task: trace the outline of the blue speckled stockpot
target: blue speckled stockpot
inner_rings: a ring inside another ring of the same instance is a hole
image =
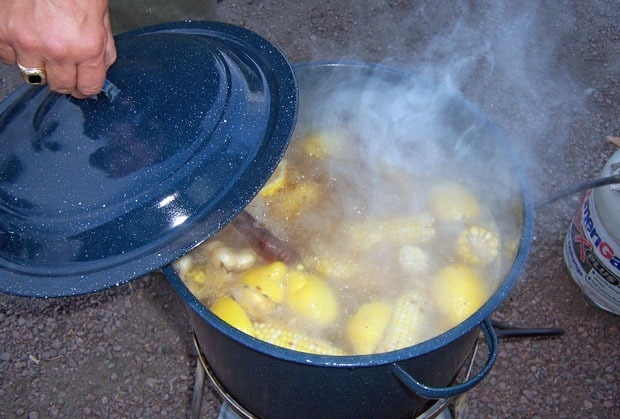
[[[505,240],[503,279],[493,296],[472,316],[452,329],[430,340],[411,347],[387,353],[361,356],[322,356],[292,351],[265,343],[240,332],[217,318],[192,295],[171,266],[164,268],[166,276],[187,305],[191,324],[202,352],[215,377],[229,395],[245,409],[258,417],[273,418],[413,417],[424,411],[433,400],[456,396],[472,388],[482,380],[491,368],[497,354],[497,339],[488,319],[514,286],[524,266],[532,238],[533,222],[533,207],[526,179],[513,151],[497,129],[477,108],[455,93],[437,91],[436,109],[440,126],[449,128],[456,135],[446,135],[442,147],[463,160],[476,154],[476,159],[485,162],[478,175],[493,179],[498,190],[488,190],[485,195],[494,217],[504,220],[502,235],[515,240]],[[298,124],[321,123],[323,105],[329,92],[343,86],[359,90],[361,96],[384,85],[403,85],[403,95],[432,87],[399,70],[362,63],[306,63],[295,66],[299,95]],[[484,335],[488,350],[484,367],[463,383],[454,383],[455,377],[476,343],[481,331]]]

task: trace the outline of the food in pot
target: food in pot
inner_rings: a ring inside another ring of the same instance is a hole
[[[251,321],[243,309],[233,298],[227,296],[223,296],[219,298],[209,307],[212,312],[226,322],[240,330],[250,335],[254,335],[254,327]]]
[[[260,257],[268,261],[281,261],[289,263],[296,263],[299,258],[297,252],[283,241],[274,236],[270,231],[258,223],[253,216],[246,211],[242,211],[232,222],[232,225],[243,234],[247,241]]]
[[[401,294],[397,297],[394,303],[394,310],[389,323],[378,347],[378,352],[385,352],[411,346],[430,338],[432,334],[427,326],[429,320],[428,313],[432,311],[429,302],[430,300],[424,291],[419,289],[414,289]]]
[[[476,199],[470,191],[462,185],[456,182],[446,181],[433,186],[429,192],[428,198],[430,206],[436,216],[442,219],[450,221],[457,221],[475,218],[479,215],[480,211],[479,205]]]
[[[484,264],[492,262],[497,256],[499,252],[499,239],[497,234],[482,226],[475,225],[462,232],[459,236],[457,246],[457,252],[466,263],[477,264]]]
[[[449,265],[440,270],[434,281],[433,288],[433,295],[439,309],[445,316],[446,321],[450,324],[457,324],[464,320],[474,313],[477,309],[481,307],[486,300],[487,292],[486,286],[483,279],[478,272],[468,265],[458,263]]]
[[[294,331],[265,323],[257,323],[254,328],[254,337],[272,344],[296,351],[325,355],[347,355],[344,351],[329,342]]]
[[[391,303],[387,301],[373,301],[362,305],[352,317],[348,321],[346,327],[346,336],[351,345],[354,352],[358,354],[370,354],[374,353],[377,346],[382,339],[385,331],[392,318],[393,309]]]
[[[211,239],[176,262],[176,268],[190,290],[220,318],[257,339],[298,351],[336,355],[374,354],[412,346],[438,335],[464,321],[484,304],[498,286],[502,248],[499,231],[490,213],[466,179],[453,180],[443,173],[417,173],[373,159],[373,154],[359,159],[359,133],[339,127],[323,131],[297,132],[284,158],[270,180],[246,209]],[[459,172],[456,161],[454,171]]]
[[[339,314],[340,309],[338,300],[330,286],[327,282],[320,277],[309,273],[307,271],[299,269],[292,269],[287,276],[287,290],[286,305],[292,312],[296,314],[308,324],[323,328],[329,326],[335,322]]]

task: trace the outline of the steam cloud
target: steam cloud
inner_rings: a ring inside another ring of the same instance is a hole
[[[522,161],[528,169],[540,166],[539,156],[541,151],[561,156],[563,147],[568,139],[570,122],[582,109],[588,91],[572,78],[564,59],[563,41],[572,35],[569,23],[574,20],[572,12],[564,2],[546,2],[543,7],[538,1],[525,1],[513,2],[425,2],[409,16],[397,23],[388,21],[391,15],[381,15],[377,24],[391,35],[378,38],[389,40],[387,45],[372,44],[379,41],[366,39],[372,34],[359,35],[365,39],[358,44],[349,46],[350,58],[368,59],[369,51],[385,63],[407,69],[433,81],[449,90],[460,92],[484,111],[500,128],[511,143],[515,146]],[[368,13],[370,2],[362,2],[353,13]]]

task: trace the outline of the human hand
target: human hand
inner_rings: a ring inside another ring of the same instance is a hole
[[[105,80],[107,70],[114,62],[117,56],[110,24],[107,0],[0,0],[0,59],[11,66],[18,63],[23,67],[44,69],[48,85],[51,90],[64,94],[70,94],[77,98],[85,98],[99,93]]]

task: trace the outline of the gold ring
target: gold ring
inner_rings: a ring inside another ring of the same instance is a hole
[[[35,67],[31,68],[25,67],[17,63],[17,65],[23,78],[25,82],[31,85],[46,85],[46,73],[44,68],[39,68]]]

